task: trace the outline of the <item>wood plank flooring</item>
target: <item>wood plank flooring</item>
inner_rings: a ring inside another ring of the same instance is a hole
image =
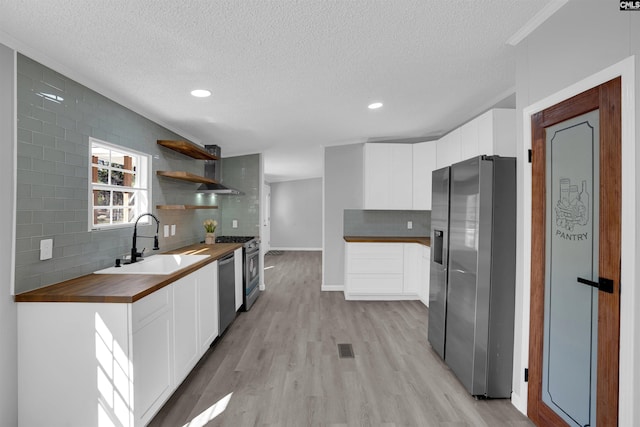
[[[152,421],[150,426],[259,426],[263,427],[280,426],[488,426],[533,426],[530,422],[506,400],[476,400],[471,397],[426,342],[427,308],[418,301],[373,302],[345,301],[342,292],[321,292],[321,252],[286,251],[281,255],[265,257],[265,282],[267,288],[249,312],[240,313],[225,335],[203,358],[194,370]],[[352,344],[355,358],[339,358],[338,344]],[[215,416],[227,399],[226,409]]]

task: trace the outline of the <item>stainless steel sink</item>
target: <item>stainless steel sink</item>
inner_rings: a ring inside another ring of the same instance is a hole
[[[95,274],[149,274],[164,275],[171,274],[209,257],[209,255],[190,255],[168,254],[151,255],[147,258],[139,259],[136,263],[130,264],[125,264],[120,267],[111,267],[93,272]]]

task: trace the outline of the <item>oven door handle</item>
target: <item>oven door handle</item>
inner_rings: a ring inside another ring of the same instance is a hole
[[[247,257],[251,256],[258,252],[259,252],[260,249],[259,246],[256,246],[256,247],[249,249],[246,250],[245,255]]]

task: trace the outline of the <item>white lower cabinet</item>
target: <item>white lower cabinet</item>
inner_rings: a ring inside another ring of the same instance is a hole
[[[404,286],[403,290],[405,294],[414,295],[420,297],[421,285],[421,262],[422,258],[421,245],[417,244],[410,244],[406,243],[403,244],[404,250]]]
[[[196,276],[198,309],[198,345],[200,355],[204,354],[219,334],[219,313],[218,290],[218,263],[216,261],[195,272]]]
[[[18,303],[18,373],[20,380],[18,394],[19,426],[92,426],[113,425],[133,427],[147,425],[218,335],[217,262],[213,262],[133,303]]]
[[[421,265],[423,257],[421,249],[422,245],[415,243],[346,243],[345,254],[345,298],[349,300],[403,300],[420,299],[423,285],[423,278]]]
[[[172,305],[172,297],[173,287],[167,286],[132,304],[132,342],[131,355],[133,371],[130,377],[131,383],[134,387],[134,425],[146,424],[160,408],[173,391],[173,361],[174,337],[172,315],[174,311]],[[188,277],[181,279],[186,281]]]

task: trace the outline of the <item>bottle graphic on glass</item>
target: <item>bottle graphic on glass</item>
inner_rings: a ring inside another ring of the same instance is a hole
[[[560,181],[560,198],[557,203],[556,208],[556,225],[568,231],[573,231],[575,224],[583,226],[587,224],[589,220],[589,194],[587,190],[587,180],[582,180],[580,193],[577,185],[571,185],[571,180],[568,178],[562,178]]]

